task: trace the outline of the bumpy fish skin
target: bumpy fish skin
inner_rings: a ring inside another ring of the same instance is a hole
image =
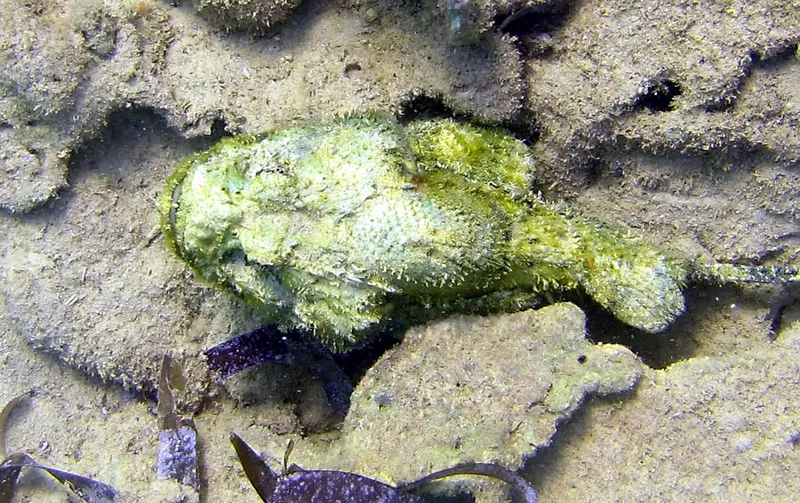
[[[207,282],[227,288],[270,313],[282,328],[311,328],[320,339],[339,351],[360,343],[392,316],[460,311],[508,311],[547,291],[581,288],[623,321],[652,333],[665,329],[685,307],[680,288],[688,272],[687,262],[668,258],[638,238],[604,224],[572,214],[568,209],[545,202],[529,193],[534,163],[526,146],[505,131],[445,119],[421,120],[402,125],[389,115],[369,114],[347,117],[330,124],[309,125],[263,135],[228,139],[184,162],[169,179],[161,201],[161,219],[167,244]]]

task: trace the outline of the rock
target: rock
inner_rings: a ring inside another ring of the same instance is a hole
[[[746,144],[745,138],[754,126],[739,127],[741,120],[729,121],[724,114],[713,113],[737,101],[740,91],[746,92],[752,71],[758,68],[761,62],[782,60],[795,51],[800,15],[797,9],[781,0],[767,0],[756,3],[737,1],[723,6],[712,1],[692,2],[677,0],[662,2],[645,2],[632,6],[622,0],[618,2],[589,2],[571,7],[564,27],[540,33],[522,33],[523,38],[547,37],[548,58],[534,55],[529,61],[528,79],[530,87],[527,108],[539,121],[543,141],[537,146],[545,156],[540,157],[555,169],[547,175],[557,177],[563,191],[574,190],[585,182],[587,154],[613,141],[633,137],[633,145],[651,151],[664,149],[701,151]],[[785,108],[780,114],[792,113],[796,117],[796,112]],[[754,127],[765,121],[760,117]]]
[[[285,19],[300,2],[299,0],[191,0],[199,14],[212,24],[226,31],[246,31],[258,34],[268,33],[271,28]]]
[[[290,25],[270,30],[271,38],[232,43],[190,12],[150,0],[37,2],[24,9],[9,0],[0,15],[0,43],[6,48],[0,78],[0,158],[5,170],[0,172],[0,208],[19,214],[40,207],[67,186],[67,168],[73,153],[90,140],[100,136],[111,113],[140,107],[155,111],[184,136],[208,135],[214,126],[225,126],[229,131],[252,132],[286,126],[301,118],[327,119],[356,110],[397,108],[418,94],[440,97],[448,106],[486,120],[512,120],[522,108],[522,62],[510,39],[494,34],[469,47],[451,49],[435,15],[416,16],[398,7],[389,8],[368,28],[357,14],[328,2],[310,1]],[[277,2],[233,0],[222,2],[198,0],[197,4],[213,18],[226,25],[249,22],[248,12],[258,11],[252,22],[262,27],[287,15],[296,1]]]
[[[800,459],[797,444],[800,434],[800,399],[796,393],[800,380],[800,324],[796,323],[773,342],[764,342],[748,351],[714,358],[696,358],[674,364],[666,369],[647,373],[634,394],[624,403],[600,400],[591,404],[562,431],[558,441],[529,467],[529,473],[543,500],[552,498],[574,501],[596,498],[596,494],[613,494],[621,500],[762,501],[791,501],[798,490],[797,478],[793,476]],[[541,472],[546,465],[548,475]]]
[[[584,314],[572,304],[557,304],[539,310],[488,318],[457,316],[408,331],[403,343],[388,352],[367,372],[352,396],[352,406],[342,428],[341,437],[330,445],[309,446],[305,441],[297,445],[292,458],[302,466],[352,471],[393,484],[413,480],[430,471],[469,461],[498,463],[513,470],[519,468],[525,459],[550,443],[558,425],[567,420],[589,395],[605,395],[632,390],[645,370],[640,361],[626,348],[615,345],[594,345],[585,339]]]

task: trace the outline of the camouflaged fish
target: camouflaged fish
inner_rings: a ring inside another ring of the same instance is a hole
[[[649,332],[661,332],[685,310],[681,288],[689,278],[720,282],[797,280],[797,271],[698,263],[668,256],[642,239],[539,198],[530,191],[534,164],[528,147],[505,131],[448,119],[418,120],[402,125],[389,115],[367,114],[265,134],[224,139],[209,150],[190,157],[170,177],[161,200],[161,220],[167,245],[205,281],[230,290],[270,314],[283,329],[308,329],[335,350],[345,350],[364,341],[389,321],[400,319],[414,323],[450,312],[483,313],[518,310],[551,291],[581,290],[627,324]]]

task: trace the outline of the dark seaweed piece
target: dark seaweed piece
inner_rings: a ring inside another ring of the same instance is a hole
[[[443,478],[460,475],[468,475],[485,476],[501,480],[512,486],[525,503],[537,503],[537,496],[535,491],[524,478],[514,472],[496,464],[467,462],[455,465],[452,467],[437,471],[410,483],[399,486],[399,490],[410,492],[420,488],[432,482]]]
[[[39,465],[38,467],[44,469],[60,482],[66,486],[88,503],[101,503],[113,501],[116,496],[116,491],[111,487],[105,484],[100,483],[92,479],[60,470]]]
[[[18,477],[23,467],[13,466],[9,467],[3,466],[0,469],[0,503],[10,503],[13,497]]]
[[[247,477],[263,501],[267,501],[276,491],[278,477],[255,451],[242,439],[236,434],[232,432],[230,439],[244,470]]]
[[[5,436],[7,421],[12,411],[26,395],[21,395],[11,400],[0,413],[0,455],[4,459],[0,465],[0,503],[8,503],[12,500],[19,477],[23,469],[38,469],[46,472],[75,494],[88,503],[113,503],[116,497],[116,490],[110,486],[92,479],[68,472],[42,465],[26,454],[20,452],[8,454],[5,443]]]
[[[350,406],[350,396],[354,386],[335,361],[329,349],[317,341],[307,340],[307,333],[300,330],[291,330],[285,333],[279,330],[276,325],[271,324],[233,338],[204,351],[209,368],[218,374],[219,382],[250,367],[270,361],[289,361],[299,358],[309,362],[309,356],[314,356],[312,368],[322,380],[328,402],[339,417],[344,418]]]
[[[292,359],[294,354],[288,335],[282,333],[275,325],[271,324],[241,335],[224,342],[205,351],[209,368],[219,374],[219,379],[223,380],[252,366],[269,361],[279,361]]]
[[[199,483],[197,453],[197,432],[192,426],[182,426],[175,430],[162,430],[159,434],[159,448],[157,458],[156,471],[160,480],[174,480],[199,492]]]
[[[319,361],[316,368],[323,382],[323,387],[328,403],[340,420],[344,419],[349,409],[351,402],[350,398],[353,391],[353,384],[339,366],[331,359]]]
[[[116,495],[116,491],[112,487],[89,478],[43,465],[39,464],[32,458],[26,454],[22,453],[15,453],[10,456],[4,464],[2,468],[35,468],[45,471],[62,484],[82,499],[88,503],[104,503],[113,502]]]
[[[236,434],[232,432],[231,440],[248,478],[263,501],[267,503],[326,503],[334,501],[345,501],[349,503],[425,503],[419,496],[401,492],[389,485],[364,476],[348,472],[329,470],[304,470],[294,465],[281,476],[274,472],[253,449]]]
[[[159,448],[157,456],[156,471],[159,478],[163,480],[170,479],[199,491],[199,481],[197,451],[197,435],[195,425],[191,419],[182,418],[175,412],[175,400],[172,390],[172,386],[176,379],[182,380],[182,372],[180,366],[172,361],[171,355],[165,355],[162,362],[158,394],[158,403],[157,407],[160,431],[159,436]]]
[[[265,503],[328,503],[334,501],[346,501],[350,503],[424,503],[423,499],[411,492],[431,482],[447,477],[459,475],[473,475],[486,476],[502,480],[511,485],[526,503],[537,503],[537,497],[533,488],[519,475],[498,465],[487,463],[463,463],[431,474],[418,480],[397,488],[365,476],[349,472],[330,470],[305,470],[295,465],[286,468],[292,447],[291,442],[284,457],[284,473],[280,476],[272,470],[254,450],[236,434],[232,433],[230,438],[239,458],[247,477]]]

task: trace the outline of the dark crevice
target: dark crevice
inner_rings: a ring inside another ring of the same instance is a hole
[[[651,112],[666,112],[674,110],[675,106],[674,101],[676,97],[680,96],[683,92],[681,85],[673,80],[667,78],[659,80],[650,83],[644,93],[639,96],[634,104],[634,110],[640,110],[645,109]]]
[[[512,123],[503,124],[503,127],[513,134],[518,139],[524,142],[529,147],[538,141],[541,135],[541,124],[533,117],[529,115],[527,116],[521,116],[519,119]]]
[[[750,51],[749,55],[751,62],[747,71],[748,77],[750,70],[757,68],[765,68],[774,65],[781,65],[794,60],[798,44],[800,40],[796,40],[789,42],[784,45],[771,50],[761,51]]]
[[[496,19],[495,23],[501,32],[514,37],[517,41],[517,46],[524,57],[544,57],[553,53],[553,36],[565,26],[569,20],[571,14],[568,3],[559,3],[552,5],[531,7],[514,12],[502,18]]]
[[[693,335],[702,334],[712,319],[734,301],[744,304],[762,302],[744,292],[738,287],[731,285],[721,286],[690,284],[684,293],[686,309],[665,331],[653,334],[636,329],[619,321],[610,313],[589,299],[582,299],[578,304],[586,312],[588,339],[595,343],[614,344],[624,345],[636,354],[645,364],[654,369],[663,369],[679,361],[689,359],[708,352],[708,348],[717,343],[707,338],[695,339]],[[800,296],[799,289],[788,288],[769,302],[769,312],[763,318],[769,325],[771,337],[775,337],[782,327],[784,309],[794,304]]]
[[[215,118],[211,126],[211,131],[207,138],[210,143],[215,143],[224,137],[228,136],[232,136],[228,130],[228,124],[224,119],[220,118]]]
[[[378,360],[382,355],[399,343],[399,339],[393,336],[384,335],[375,339],[363,346],[343,353],[333,353],[333,359],[345,375],[350,379],[354,386],[361,380],[366,373]]]
[[[444,103],[443,99],[439,96],[432,96],[422,93],[415,93],[406,100],[400,104],[395,115],[401,123],[407,123],[415,120],[422,119],[442,117],[455,117],[456,115],[454,111]]]
[[[445,104],[441,96],[433,96],[419,92],[409,96],[406,100],[400,103],[395,113],[396,117],[401,124],[406,124],[412,121],[441,118],[453,118],[459,120],[481,123],[481,121],[462,113],[458,113]],[[517,120],[500,124],[491,123],[483,124],[490,127],[499,126],[508,131],[517,138],[530,145],[538,139],[540,134],[540,128],[533,118],[528,117]]]
[[[587,337],[592,343],[617,344],[625,346],[637,355],[644,363],[652,368],[663,368],[676,361],[692,355],[682,354],[672,356],[670,348],[663,347],[665,341],[660,334],[654,335],[634,328],[618,320],[611,313],[589,299],[585,299],[579,304],[585,312],[587,319]]]
[[[586,159],[584,171],[585,175],[585,185],[587,188],[593,186],[602,180],[607,170],[605,163],[601,161],[603,159],[596,155],[589,154]]]
[[[73,185],[73,179],[78,176],[86,168],[94,169],[93,153],[101,149],[109,149],[109,145],[120,144],[125,145],[133,142],[142,137],[148,137],[154,129],[171,135],[171,130],[164,116],[158,113],[157,108],[134,106],[130,108],[116,110],[109,113],[106,120],[106,125],[96,137],[86,139],[73,153],[70,157],[67,178],[69,185]],[[64,204],[63,198],[68,194],[74,193],[74,188],[67,187],[59,193],[63,201],[51,200],[52,205],[59,205]]]
[[[566,25],[570,15],[569,5],[564,2],[553,5],[543,5],[527,8],[514,12],[502,19],[495,20],[501,32],[520,38],[533,37],[554,33]]]

